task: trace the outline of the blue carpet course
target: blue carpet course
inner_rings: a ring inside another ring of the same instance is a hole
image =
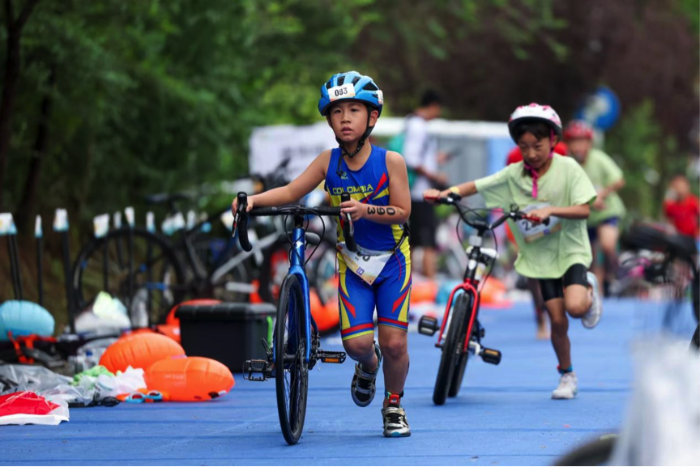
[[[0,465],[172,465],[220,465],[224,464],[271,465],[381,464],[388,465],[546,465],[588,439],[618,430],[622,422],[632,380],[631,342],[653,327],[665,307],[655,302],[606,301],[602,323],[594,330],[585,330],[577,320],[570,323],[574,367],[579,379],[579,397],[570,401],[552,401],[549,396],[558,383],[555,357],[549,341],[536,341],[532,306],[524,303],[507,310],[482,310],[481,320],[486,329],[485,346],[503,351],[503,360],[499,366],[488,365],[479,359],[470,360],[460,395],[438,408],[431,401],[440,352],[434,346],[435,340],[412,332],[409,337],[411,364],[404,403],[413,434],[410,438],[387,439],[382,436],[381,397],[368,408],[354,406],[349,389],[354,364],[349,360],[343,365],[323,365],[310,374],[309,400],[303,439],[295,446],[287,446],[280,432],[273,381],[258,383],[245,381],[236,373],[236,387],[225,398],[205,403],[123,404],[113,408],[71,409],[71,421],[56,427],[32,426],[0,427]],[[323,346],[329,350],[340,349],[340,338],[330,338]],[[380,376],[378,395],[384,389]]]

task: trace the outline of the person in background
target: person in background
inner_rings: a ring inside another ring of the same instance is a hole
[[[436,239],[437,221],[433,204],[423,201],[423,192],[431,188],[440,187],[445,187],[447,183],[446,175],[438,172],[438,167],[444,156],[438,152],[437,139],[428,133],[428,122],[440,116],[442,111],[442,99],[435,91],[429,90],[422,95],[419,107],[410,115],[406,119],[405,139],[403,149],[404,155],[409,172],[409,179],[413,179],[411,186],[412,209],[409,222],[411,247],[423,248],[423,257],[422,266],[423,274],[429,279],[434,279],[436,272]]]
[[[700,238],[700,200],[691,192],[689,180],[684,174],[677,174],[671,180],[664,204],[664,213],[667,218],[674,226],[678,233],[691,237],[696,241]]]
[[[598,278],[600,284],[610,284],[615,281],[618,266],[617,253],[617,245],[619,237],[619,230],[618,223],[625,214],[625,207],[617,192],[626,185],[622,171],[609,155],[593,146],[594,133],[592,128],[587,122],[580,120],[573,120],[565,127],[564,136],[571,156],[581,165],[593,184],[597,192],[597,197],[591,208],[588,220],[588,233],[593,251],[594,260],[592,269]],[[604,257],[604,268],[597,266],[595,262],[597,246],[601,250]],[[603,286],[603,290],[607,292],[607,287]]]

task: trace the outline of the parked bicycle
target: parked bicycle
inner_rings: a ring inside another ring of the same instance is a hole
[[[457,203],[462,197],[453,193],[447,197],[436,199],[437,204],[452,205],[459,214],[459,222],[464,222],[475,230],[469,239],[469,246],[466,251],[468,260],[463,282],[454,289],[449,298],[441,325],[432,317],[424,316],[419,320],[418,329],[421,334],[432,336],[439,331],[437,346],[442,352],[433,395],[433,402],[437,405],[443,405],[447,397],[456,397],[461,388],[468,361],[470,355],[480,356],[484,362],[496,365],[500,363],[502,355],[500,351],[484,347],[481,342],[485,335],[485,330],[478,320],[480,304],[480,284],[485,283],[498,256],[497,249],[486,248],[482,246],[485,233],[492,231],[509,219],[534,223],[539,223],[539,219],[531,217],[520,211],[516,206],[492,223],[480,217],[467,217],[468,212],[476,212]]]
[[[307,258],[306,245],[319,245],[320,236],[306,230],[305,216],[344,216],[343,229],[346,243],[351,251],[356,251],[353,223],[349,215],[342,215],[339,207],[319,207],[289,206],[277,208],[256,208],[247,213],[247,195],[239,192],[237,213],[234,222],[234,234],[237,230],[240,244],[244,251],[250,251],[252,247],[248,239],[248,216],[281,216],[294,219],[294,227],[289,238],[291,249],[288,273],[283,280],[280,292],[272,348],[263,340],[263,345],[267,354],[266,360],[249,360],[245,362],[243,370],[245,378],[255,381],[264,381],[270,378],[275,378],[278,412],[282,434],[289,445],[296,444],[301,436],[305,420],[308,388],[308,372],[319,362],[342,364],[346,358],[345,352],[324,351],[320,347],[320,336],[309,306],[309,283],[306,271]]]

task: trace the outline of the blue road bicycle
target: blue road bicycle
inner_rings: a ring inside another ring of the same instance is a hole
[[[308,385],[308,373],[319,361],[339,364],[345,361],[347,355],[343,352],[324,351],[320,347],[319,331],[310,312],[309,301],[309,281],[305,272],[306,258],[305,252],[307,245],[318,245],[321,240],[319,236],[306,230],[308,216],[340,216],[346,243],[350,251],[356,251],[352,221],[349,215],[342,215],[339,207],[320,207],[288,206],[276,208],[256,208],[247,213],[247,194],[238,193],[238,209],[234,219],[234,236],[237,231],[241,247],[246,251],[251,250],[247,229],[249,216],[283,216],[293,218],[294,228],[289,239],[291,244],[289,255],[290,267],[280,290],[272,347],[263,339],[267,360],[247,360],[243,368],[244,378],[254,381],[264,381],[270,378],[275,378],[277,402],[280,424],[285,439],[289,445],[296,444],[302,435],[306,409]],[[343,201],[349,200],[349,193],[342,196]]]

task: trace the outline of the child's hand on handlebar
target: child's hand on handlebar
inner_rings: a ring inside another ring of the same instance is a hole
[[[350,214],[352,220],[355,221],[361,219],[367,215],[367,209],[368,205],[366,205],[352,198],[351,200],[343,202],[340,205],[342,213],[346,214]]]
[[[231,211],[234,216],[237,214],[238,208],[238,201],[237,197],[234,197],[232,203]],[[247,207],[246,212],[249,212],[254,206],[254,196],[251,196],[247,198]]]
[[[540,223],[545,222],[552,214],[552,207],[543,207],[545,208],[536,209],[527,213],[528,217],[538,219]]]
[[[424,191],[423,196],[423,197],[426,202],[433,203],[442,196],[442,194],[439,190],[435,189],[431,189]]]

